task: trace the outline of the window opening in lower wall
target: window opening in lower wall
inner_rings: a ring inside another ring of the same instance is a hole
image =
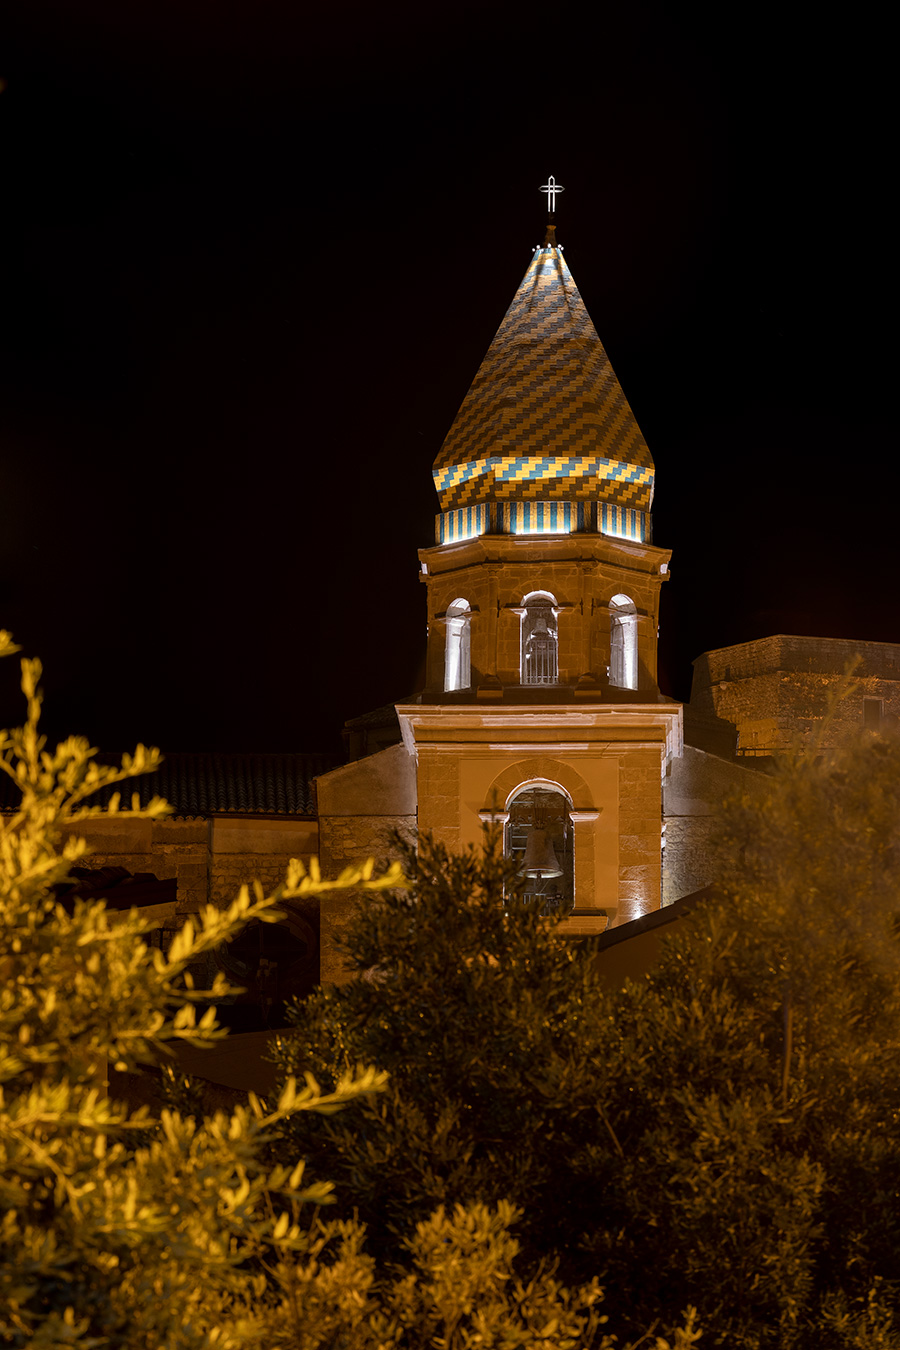
[[[863,701],[864,717],[864,725],[866,729],[877,731],[881,728],[883,713],[883,699],[864,697]]]

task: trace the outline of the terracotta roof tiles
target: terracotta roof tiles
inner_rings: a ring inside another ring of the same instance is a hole
[[[120,786],[125,801],[136,791],[143,806],[157,794],[169,801],[177,817],[204,817],[223,813],[314,816],[316,812],[314,779],[340,764],[338,757],[321,754],[243,753],[168,753],[157,772],[140,776]],[[4,775],[0,781],[0,810],[16,809],[17,795],[14,784]],[[107,764],[118,763],[118,756],[102,753],[97,760]],[[111,796],[112,789],[93,798],[100,805]]]

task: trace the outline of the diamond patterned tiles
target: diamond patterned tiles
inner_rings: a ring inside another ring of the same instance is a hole
[[[593,499],[641,511],[650,511],[654,477],[652,457],[558,247],[552,241],[538,249],[451,428],[434,466],[434,478],[444,512],[486,500]]]

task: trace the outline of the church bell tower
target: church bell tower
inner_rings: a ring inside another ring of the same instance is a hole
[[[660,585],[667,579],[670,553],[652,544],[653,459],[556,241],[555,204],[561,189],[551,177],[544,187],[549,209],[548,227],[433,464],[439,503],[434,544],[418,553],[428,600],[427,678],[420,702],[397,706],[406,749],[416,760],[418,823],[454,848],[481,841],[486,824],[502,825],[506,850],[521,858],[528,896],[545,909],[559,909],[572,935],[598,932],[660,907],[661,781],[670,760],[681,753],[681,707],[658,694],[657,639]]]

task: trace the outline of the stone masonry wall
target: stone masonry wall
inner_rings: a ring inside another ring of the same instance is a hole
[[[410,837],[416,826],[416,766],[403,745],[395,745],[320,777],[317,781],[319,812],[319,855],[323,876],[335,877],[347,866],[374,857],[377,864],[385,864],[396,854],[388,839],[393,828]],[[322,984],[342,982],[348,976],[339,944],[360,896],[349,891],[325,894],[321,900],[321,944],[320,975]]]
[[[159,822],[113,817],[88,821],[78,830],[86,838],[90,851],[82,865],[97,870],[107,866],[123,868],[132,874],[150,873],[160,880],[177,879],[176,911],[186,914],[195,911],[209,899],[209,823],[204,820],[170,820]]]
[[[243,817],[234,819],[149,821],[111,818],[88,821],[83,831],[91,851],[84,865],[95,870],[112,865],[134,873],[147,872],[162,880],[177,879],[177,909],[188,914],[211,901],[220,905],[231,901],[242,884],[258,878],[267,891],[282,882],[289,859],[297,856],[306,863],[317,853],[318,835],[316,822],[290,817],[271,819]]]
[[[455,755],[420,750],[418,769],[419,796],[418,801],[418,819],[420,828],[431,832],[437,841],[455,851],[460,845],[460,800],[459,761]]]
[[[379,865],[387,863],[396,856],[396,850],[391,846],[390,835],[395,829],[408,838],[413,834],[417,822],[414,816],[397,814],[392,816],[363,816],[325,817],[320,820],[320,859],[323,875],[335,878],[344,867],[374,858]]]
[[[660,906],[660,761],[658,749],[631,751],[627,761],[620,762],[619,773],[619,904],[613,926],[619,926]]]
[[[433,697],[442,687],[446,628],[440,617],[457,598],[465,599],[472,607],[471,632],[472,680],[476,687],[485,675],[499,678],[502,685],[516,685],[520,682],[521,622],[516,611],[526,594],[539,590],[551,592],[561,609],[558,618],[559,683],[571,686],[589,672],[597,679],[604,679],[610,658],[610,630],[609,603],[613,595],[625,591],[636,604],[640,681],[640,688],[656,688],[656,633],[659,598],[659,576],[627,570],[594,560],[542,556],[539,544],[531,544],[534,557],[466,568],[429,578],[429,644],[428,687]],[[530,550],[522,544],[523,555]]]
[[[320,818],[320,862],[323,875],[336,878],[344,867],[374,858],[379,871],[398,854],[389,841],[393,829],[410,839],[414,835],[417,817],[406,814],[389,816],[336,816]],[[356,906],[365,894],[351,890],[326,894],[321,897],[321,933],[320,978],[322,984],[344,982],[348,973],[339,945],[346,932]],[[370,895],[365,902],[373,903]]]
[[[715,818],[706,815],[693,817],[674,817],[666,820],[665,846],[662,879],[662,903],[664,907],[711,884],[715,879],[711,849],[715,826]]]
[[[716,881],[715,861],[711,846],[723,802],[736,793],[765,792],[767,776],[755,770],[752,758],[743,765],[685,744],[683,758],[673,761],[663,785],[663,807],[665,830],[665,846],[663,858],[663,906]]]
[[[291,816],[273,818],[247,817],[217,817],[211,824],[210,899],[219,906],[231,902],[242,885],[256,879],[268,893],[283,881],[288,863],[293,858],[299,858],[306,866],[318,850],[318,829],[315,821]]]
[[[820,733],[835,692],[843,686],[850,692],[835,708],[823,744],[832,745],[864,729],[866,698],[881,703],[881,726],[886,729],[900,725],[900,645],[791,637],[773,637],[708,653],[696,661],[691,707],[729,722],[738,730],[738,755],[769,755],[805,741]],[[845,674],[851,661],[858,661],[853,675]]]
[[[284,879],[288,863],[294,855],[290,853],[263,857],[244,854],[218,855],[213,857],[210,872],[210,900],[222,908],[234,899],[242,885],[258,880],[267,894],[274,890]],[[307,865],[312,855],[308,854],[301,859]]]

